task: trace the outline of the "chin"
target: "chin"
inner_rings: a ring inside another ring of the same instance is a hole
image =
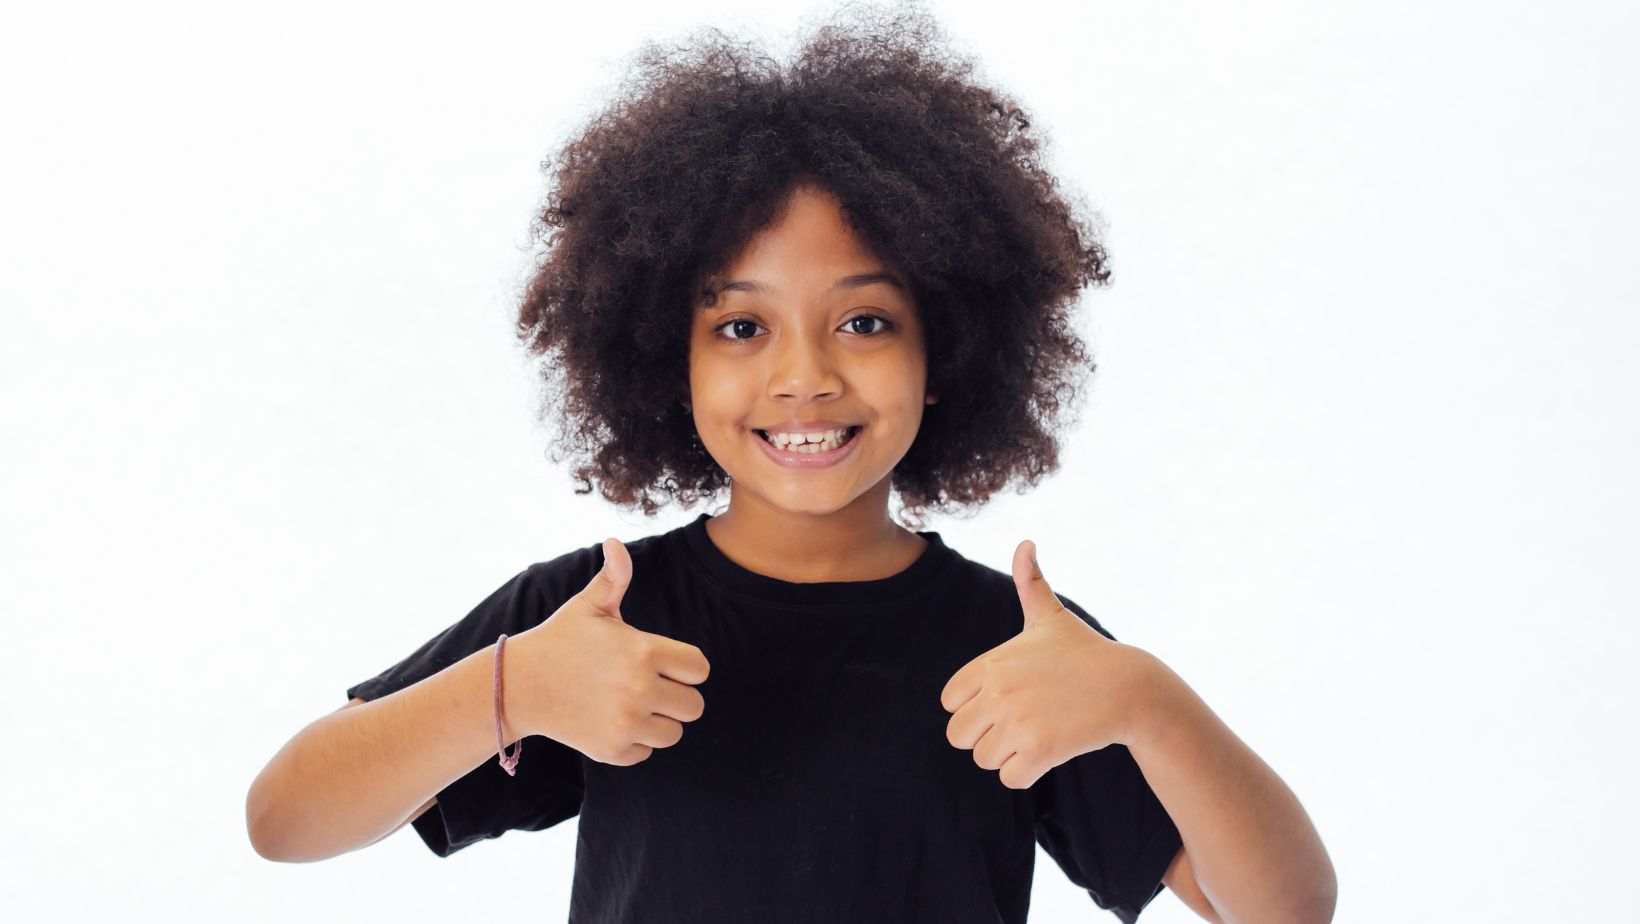
[[[864,492],[854,490],[852,486],[829,488],[796,482],[788,483],[754,479],[734,479],[737,490],[756,495],[769,505],[794,514],[821,517],[837,513],[855,503]]]

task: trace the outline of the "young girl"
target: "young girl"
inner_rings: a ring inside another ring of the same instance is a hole
[[[540,830],[579,815],[571,922],[1025,922],[1037,843],[1100,905],[1130,923],[1165,884],[1208,921],[1329,921],[1335,885],[1325,852],[1295,798],[1154,655],[1120,643],[1080,606],[1048,588],[1028,541],[1017,546],[1010,575],[967,559],[921,526],[921,512],[975,507],[1017,478],[1030,485],[1057,468],[1057,417],[1092,365],[1067,316],[1081,288],[1108,279],[1103,250],[1042,170],[1020,106],[965,79],[971,67],[934,53],[938,29],[913,11],[822,28],[788,71],[710,32],[684,55],[645,46],[638,86],[562,151],[542,221],[548,252],[522,303],[518,333],[546,362],[548,419],[561,424],[582,488],[652,516],[668,499],[687,505],[729,494],[726,510],[626,544],[610,538],[525,567],[466,615],[393,666],[347,690],[349,705],[301,730],[254,782],[246,808],[253,845],[273,860],[318,860],[376,842],[408,821],[439,857],[515,829]]]

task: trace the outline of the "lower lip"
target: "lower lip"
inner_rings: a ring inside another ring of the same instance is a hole
[[[858,427],[847,441],[836,449],[815,453],[799,453],[779,449],[753,430],[752,437],[763,449],[770,459],[783,466],[801,469],[828,467],[837,463],[852,452],[864,427]]]

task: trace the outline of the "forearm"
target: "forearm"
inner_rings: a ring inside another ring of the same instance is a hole
[[[1197,882],[1226,924],[1265,924],[1272,921],[1311,924],[1331,921],[1336,901],[1336,874],[1318,834],[1295,795],[1271,769],[1217,717],[1207,705],[1177,674],[1156,658],[1152,683],[1129,749],[1151,787],[1178,828]]]
[[[325,715],[298,732],[271,760],[254,781],[246,801],[247,823],[254,848],[265,858],[291,862],[322,860],[372,844],[404,823],[408,817],[444,787],[496,754],[493,682],[493,649],[492,645],[415,684],[381,698]],[[503,733],[509,745],[522,736],[504,725]]]

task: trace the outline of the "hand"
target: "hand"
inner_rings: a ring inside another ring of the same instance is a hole
[[[1021,634],[970,661],[950,679],[941,694],[941,705],[952,714],[946,737],[953,746],[971,750],[979,767],[1000,771],[1001,783],[1012,789],[1027,789],[1052,768],[1078,755],[1117,743],[1130,744],[1134,707],[1146,677],[1148,652],[1107,638],[1060,603],[1036,563],[1034,542],[1027,540],[1017,545],[1011,568],[1025,619]]]
[[[604,542],[604,565],[587,586],[540,624],[508,640],[503,658],[504,714],[519,717],[518,727],[555,739],[602,763],[629,767],[648,758],[656,747],[669,747],[682,739],[682,722],[697,720],[704,712],[704,699],[694,685],[704,682],[709,672],[708,660],[697,646],[634,628],[623,622],[619,608],[634,571],[629,554],[621,542],[611,537]]]

